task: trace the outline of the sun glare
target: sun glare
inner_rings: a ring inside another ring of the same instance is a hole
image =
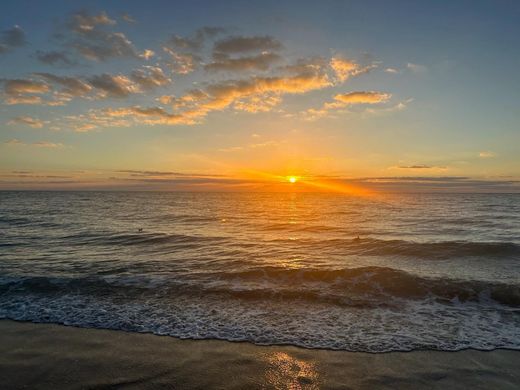
[[[292,183],[296,183],[297,181],[297,177],[293,176],[289,176],[288,179],[289,182]]]

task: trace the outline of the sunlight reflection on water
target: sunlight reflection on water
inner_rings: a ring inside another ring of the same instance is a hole
[[[315,363],[298,359],[284,352],[274,352],[266,355],[266,359],[268,363],[268,367],[265,374],[266,384],[276,389],[286,389],[297,390],[304,389],[306,390],[319,389],[319,374]]]

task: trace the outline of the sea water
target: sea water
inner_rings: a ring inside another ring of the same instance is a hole
[[[376,352],[434,349],[439,350],[520,348],[520,194],[393,194],[359,197],[337,194],[283,193],[76,192],[5,192],[0,192],[0,318],[159,334],[185,338],[211,338],[267,344],[289,344],[303,347]]]

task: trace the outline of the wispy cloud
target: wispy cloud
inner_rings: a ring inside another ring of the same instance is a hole
[[[17,139],[11,139],[3,143],[9,146],[34,147],[41,148],[48,148],[52,149],[63,148],[65,147],[65,145],[61,143],[57,143],[48,141],[41,141],[30,143],[26,143]]]
[[[33,118],[29,116],[20,116],[14,118],[7,123],[10,125],[19,125],[17,124],[25,125],[29,126],[33,128],[41,128],[44,126],[44,122],[40,120]]]
[[[223,148],[218,149],[219,152],[229,153],[245,151],[251,151],[251,150],[267,148],[277,147],[281,145],[286,143],[286,141],[281,141],[269,140],[271,141],[267,141],[259,143],[253,143],[242,146],[238,146]]]
[[[493,152],[489,151],[482,151],[479,153],[479,157],[485,159],[489,158],[493,158],[497,155]]]
[[[405,165],[404,164],[393,166],[386,168],[391,171],[394,170],[417,172],[422,171],[420,172],[436,173],[448,171],[449,167],[445,166],[425,164],[419,164],[415,164]]]
[[[42,148],[62,148],[65,146],[61,143],[57,143],[46,141],[40,141],[38,142],[32,143],[31,145]]]
[[[391,98],[391,94],[373,91],[358,91],[334,95],[334,101],[324,103],[322,107],[318,109],[311,108],[303,112],[303,117],[307,120],[315,120],[320,118],[329,116],[333,112],[346,107],[356,105],[372,105],[386,102]]]
[[[428,70],[428,68],[424,65],[417,64],[413,63],[407,63],[406,68],[412,72],[415,73],[426,73]]]

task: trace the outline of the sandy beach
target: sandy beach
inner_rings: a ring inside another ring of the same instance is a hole
[[[420,351],[408,353],[389,353],[379,354],[305,349],[287,346],[258,346],[247,343],[237,343],[215,340],[181,340],[176,338],[108,330],[85,329],[49,324],[36,324],[3,320],[0,324],[0,342],[2,349],[0,356],[0,375],[3,389],[40,388],[46,389],[123,388],[172,388],[185,389],[208,388],[337,389],[395,389],[439,388],[460,389],[476,388],[483,389],[515,389],[520,381],[520,352],[505,350],[486,352],[471,350],[452,352]]]

